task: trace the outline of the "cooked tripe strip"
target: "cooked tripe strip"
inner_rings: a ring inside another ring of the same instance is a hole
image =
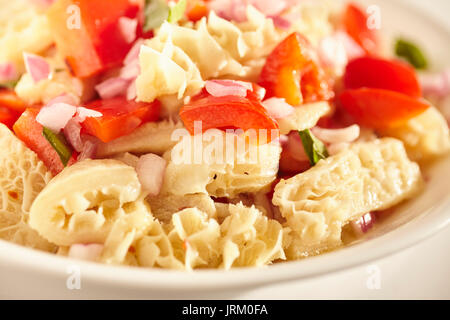
[[[33,203],[30,210],[30,226],[38,231],[41,236],[58,245],[67,246],[79,243],[104,243],[115,221],[127,213],[126,207],[137,200],[140,196],[141,188],[135,169],[115,160],[85,160],[65,169],[50,182],[39,195]]]
[[[39,193],[50,180],[52,176],[43,163],[38,158],[36,154],[30,150],[4,125],[0,123],[0,231],[0,238],[9,241],[25,246],[47,251],[55,251],[56,247],[44,239],[34,230],[28,225],[29,211],[32,203]]]
[[[181,195],[202,193],[217,197],[225,197],[234,198],[238,193],[255,192],[269,189],[271,184],[276,178],[281,150],[279,143],[272,143],[256,145],[245,144],[244,137],[232,134],[227,134],[222,131],[214,129],[209,131],[201,136],[186,136],[172,149],[166,170],[162,193]],[[212,147],[220,145],[214,141],[222,141],[223,152]],[[211,137],[210,142],[206,141],[207,137]],[[198,141],[203,137],[204,142]],[[238,149],[238,145],[245,146]],[[197,155],[201,158],[196,159]]]
[[[154,219],[151,214],[149,205],[142,199],[137,201],[125,204],[123,208],[125,214],[118,218],[114,223],[104,244],[104,248],[100,260],[105,263],[110,264],[123,264],[126,260],[131,246],[135,245],[136,241],[141,238],[146,234],[148,228],[154,223]]]
[[[129,135],[121,137],[108,143],[103,143],[98,146],[97,153],[97,157],[103,158],[109,157],[121,153],[127,152],[141,154],[153,153],[161,155],[173,147],[177,143],[171,139],[173,131],[183,127],[182,123],[169,120],[165,120],[160,122],[152,122],[145,124],[138,128]]]
[[[273,203],[280,208],[282,215],[287,219],[287,224],[293,231],[292,243],[287,250],[288,259],[297,259],[304,256],[313,255],[340,245],[342,227],[351,220],[355,219],[368,212],[387,209],[414,195],[420,188],[422,180],[420,170],[417,164],[410,161],[407,156],[403,145],[399,140],[388,138],[366,143],[357,143],[336,155],[320,161],[317,165],[307,171],[287,180],[282,180],[275,188]]]
[[[300,131],[312,128],[316,125],[320,118],[331,112],[331,108],[328,102],[317,102],[295,107],[294,113],[284,118],[278,120],[279,125],[281,134],[287,134],[291,131],[296,130]]]
[[[403,141],[410,158],[415,161],[423,161],[432,160],[440,156],[447,154],[450,150],[450,139],[449,128],[447,122],[441,113],[435,108],[435,107],[431,107],[423,113],[411,119],[403,125],[393,128],[381,130],[380,133],[387,136],[394,137]]]
[[[229,204],[229,215],[223,222],[220,227],[222,236],[221,242],[221,246],[223,257],[221,267],[228,270],[232,267],[247,267],[252,266],[261,267],[269,264],[278,259],[286,259],[282,244],[283,244],[283,228],[278,221],[265,217],[259,210],[254,207],[246,207],[241,203],[235,205]]]
[[[154,197],[148,197],[147,200],[151,207],[153,216],[163,223],[170,223],[173,214],[185,208],[196,208],[207,214],[211,218],[216,218],[216,209],[213,199],[207,194],[203,193],[180,195],[176,195],[168,193],[164,193]]]
[[[217,267],[219,263],[220,251],[219,245],[220,235],[220,227],[216,220],[208,218],[208,215],[195,208],[189,208],[176,213],[172,216],[171,223],[166,227],[167,231],[156,221],[152,225],[147,235],[138,241],[136,247],[136,255],[139,265],[147,267],[156,267],[172,269],[180,269],[191,270],[197,267]]]
[[[219,17],[212,11],[208,19],[204,18],[194,26],[180,26],[165,22],[157,32],[155,37],[145,42],[140,51],[140,62],[141,72],[136,82],[138,100],[150,102],[157,98],[176,95],[178,99],[194,94],[200,91],[204,84],[203,80],[222,77],[245,79],[256,81],[268,55],[285,35],[275,29],[272,19],[267,18],[250,5],[246,12],[248,21],[241,24],[235,24]]]

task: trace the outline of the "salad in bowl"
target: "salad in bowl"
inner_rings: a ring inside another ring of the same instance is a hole
[[[397,39],[394,50],[384,45],[379,8],[347,2],[319,0],[177,0],[100,0],[0,1],[0,55],[0,239],[52,254],[113,265],[182,270],[259,267],[323,254],[343,247],[360,238],[399,205],[423,192],[428,187],[424,168],[448,154],[450,147],[448,98],[450,91],[450,72],[430,73],[426,55],[410,39]]]

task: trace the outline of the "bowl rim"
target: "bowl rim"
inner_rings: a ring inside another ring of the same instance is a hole
[[[347,269],[351,269],[397,253],[435,235],[450,225],[450,196],[429,208],[407,223],[381,236],[348,246],[332,252],[302,260],[284,262],[261,268],[237,268],[227,271],[214,269],[191,272],[121,266],[110,266],[92,262],[77,260],[23,247],[0,239],[0,263],[16,270],[31,270],[38,275],[63,278],[68,278],[67,267],[78,266],[82,272],[82,280],[99,285],[139,289],[145,290],[150,288],[165,291],[178,290],[183,291],[229,289],[246,288],[294,280],[311,279],[326,274],[330,274]],[[421,12],[418,8],[409,6],[405,0],[391,3],[402,10],[407,10],[413,15],[419,16],[430,24],[433,28],[438,29],[450,36],[450,29],[433,19],[432,15]],[[329,260],[335,262],[333,266],[328,265]],[[371,255],[365,255],[366,251],[371,251]],[[388,247],[383,244],[391,242]]]

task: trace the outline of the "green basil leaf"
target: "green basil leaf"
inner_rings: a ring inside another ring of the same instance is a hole
[[[144,32],[147,32],[151,30],[159,27],[168,19],[169,15],[170,8],[165,0],[145,0],[145,7],[144,11],[145,17],[145,22],[143,28]]]
[[[63,164],[65,168],[72,155],[72,152],[66,140],[62,135],[54,133],[53,131],[45,127],[43,129],[43,135],[60,157],[62,164],[63,162]]]
[[[302,131],[298,131],[305,151],[309,159],[312,166],[318,163],[321,159],[325,159],[329,156],[328,152],[323,142],[313,135],[309,129],[307,129]]]
[[[426,69],[428,66],[428,62],[423,53],[416,45],[411,42],[401,39],[397,39],[395,47],[395,52],[397,56],[403,58],[407,61],[413,66],[417,69]]]
[[[180,0],[180,1],[170,9],[168,20],[169,23],[175,23],[182,19],[184,16],[186,10],[187,0]]]

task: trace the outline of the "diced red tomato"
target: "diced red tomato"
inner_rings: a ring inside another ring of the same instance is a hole
[[[12,90],[6,89],[1,89],[0,92],[0,107],[4,107],[17,112],[22,113],[26,108],[26,103],[18,97],[16,93]]]
[[[390,90],[405,94],[412,97],[417,98],[422,96],[421,88],[415,71],[410,65],[401,61],[384,59],[372,57],[361,57],[350,62],[347,66],[344,78],[344,84],[347,89],[356,89],[364,87],[371,88],[376,88]]]
[[[288,149],[284,148],[281,154],[279,166],[280,168],[280,172],[284,175],[292,176],[293,175],[301,173],[311,168],[311,165],[309,161],[299,161],[294,158],[291,154]]]
[[[36,117],[39,112],[39,109],[33,109],[29,108],[23,113],[14,125],[13,129],[18,138],[24,142],[28,147],[36,153],[53,175],[57,174],[63,170],[64,166],[59,156],[55,150],[43,135],[43,126],[36,121]],[[69,166],[75,163],[77,155],[74,151],[67,165]]]
[[[81,124],[85,132],[98,138],[104,142],[108,142],[125,135],[129,134],[142,124],[147,122],[159,120],[160,111],[160,103],[157,101],[150,103],[131,101],[121,97],[103,100],[99,100],[88,103],[85,107],[102,113],[104,116],[95,118],[93,117],[88,118]]]
[[[203,91],[202,93],[192,99],[191,102],[183,107],[180,112],[180,116],[185,126],[190,133],[194,135],[194,121],[201,121],[203,132],[209,129],[216,128],[220,129],[233,128],[239,128],[245,131],[252,129],[258,130],[265,129],[269,131],[268,134],[269,139],[277,138],[271,135],[271,130],[278,130],[278,123],[268,113],[255,93],[248,91],[247,97],[233,96],[215,97]]]
[[[0,89],[0,123],[3,123],[11,129],[13,125],[20,115],[25,109],[26,105],[16,94],[13,90],[5,89]]]
[[[10,109],[0,106],[0,123],[4,124],[5,125],[11,129],[17,119],[19,118],[20,114]]]
[[[380,89],[357,89],[344,91],[339,98],[341,106],[360,124],[372,128],[378,129],[397,126],[422,113],[430,107],[430,105],[422,101],[397,92]]]
[[[200,0],[188,0],[187,4],[186,13],[187,18],[191,21],[196,22],[203,18],[203,17],[207,16],[209,11],[205,2],[206,1]]]
[[[139,19],[141,10],[143,6],[143,0],[58,0],[48,11],[47,15],[59,52],[66,60],[75,75],[82,78],[90,76],[120,64],[133,44],[127,42],[120,29],[119,18],[124,17]],[[76,23],[80,23],[79,28]]]
[[[327,100],[333,97],[333,92],[324,72],[313,59],[311,52],[312,48],[307,39],[302,36],[298,33],[293,33],[280,43],[269,56],[263,69],[260,78],[259,84],[267,90],[267,98],[274,97],[285,98],[286,102],[294,106],[302,104],[304,102],[312,102],[320,100]]]
[[[369,54],[375,54],[378,50],[378,38],[377,33],[373,30],[369,29],[368,24],[368,17],[362,9],[357,5],[353,3],[349,3],[347,6],[343,16],[343,26],[346,32]]]

